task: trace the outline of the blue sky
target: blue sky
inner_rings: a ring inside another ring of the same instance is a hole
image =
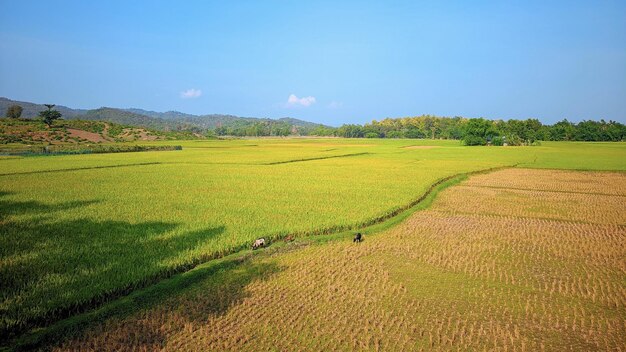
[[[603,118],[626,122],[626,1],[310,1],[56,1],[0,0],[0,96],[26,101],[55,103],[78,108],[135,107],[159,111],[176,110],[194,114],[217,113],[276,118],[288,116],[335,125],[366,122],[377,119],[425,114],[493,118],[538,118],[547,124],[566,118],[574,121]]]

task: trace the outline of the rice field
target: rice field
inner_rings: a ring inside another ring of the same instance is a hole
[[[393,350],[489,350],[556,351],[585,350],[625,351],[626,329],[626,175],[619,173],[568,172],[548,170],[508,169],[475,176],[441,192],[427,210],[416,212],[400,225],[375,235],[366,235],[364,243],[354,245],[348,237],[338,241],[314,244],[296,241],[252,257],[241,258],[228,267],[216,271],[209,266],[200,266],[175,282],[177,289],[163,298],[151,298],[148,292],[131,297],[139,308],[95,324],[82,334],[56,347],[55,351],[194,350],[246,351]],[[559,211],[564,203],[575,221],[569,220]]]
[[[275,242],[289,235],[302,237],[358,228],[394,213],[416,200],[435,182],[453,175],[513,165],[538,168],[565,168],[581,170],[626,170],[626,145],[619,143],[546,143],[539,147],[493,148],[464,147],[453,141],[411,140],[262,139],[248,140],[182,142],[182,151],[36,157],[0,157],[0,341],[100,306],[107,302],[213,259],[248,248],[252,240],[261,236]],[[581,222],[592,220],[606,224],[612,223],[620,216],[609,212],[595,213],[589,211],[571,219]],[[571,208],[550,212],[552,218],[567,219]],[[562,201],[564,206],[582,199],[577,193]],[[510,184],[492,184],[491,192]],[[609,206],[619,205],[619,199]],[[517,210],[531,214],[528,209]]]

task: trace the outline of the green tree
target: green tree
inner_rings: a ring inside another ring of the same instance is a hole
[[[481,118],[473,118],[468,121],[466,126],[466,130],[465,135],[463,138],[463,142],[468,146],[477,145],[486,145],[488,140],[490,140],[494,137],[498,136],[499,134],[495,129],[492,121]]]
[[[314,136],[330,136],[334,135],[336,129],[334,128],[327,127],[323,126],[318,126],[312,130],[310,134]]]
[[[626,126],[617,122],[613,121],[609,121],[609,122],[606,127],[606,133],[609,141],[623,141],[626,136]]]
[[[364,137],[364,134],[363,127],[359,125],[355,124],[345,124],[340,127],[339,127],[337,131],[337,135],[341,137],[352,138],[360,138]]]
[[[16,119],[20,117],[22,113],[23,109],[20,105],[12,105],[8,107],[6,114],[7,117]]]
[[[39,115],[48,126],[49,127],[51,127],[53,122],[58,119],[62,117],[61,113],[59,111],[51,109],[56,105],[52,104],[45,104],[45,106],[49,109],[47,110],[41,111],[40,110]]]
[[[394,131],[396,130],[387,132],[385,137],[388,138],[404,138],[404,134],[403,131]]]
[[[550,133],[550,139],[554,141],[566,141],[573,140],[576,131],[576,127],[570,122],[566,119],[558,122],[550,127],[549,135]]]
[[[441,129],[440,127],[440,123],[439,119],[434,117],[428,116],[427,116],[423,118],[424,124],[424,129],[426,133],[428,133],[429,138],[434,139],[435,139],[437,134],[439,134]]]
[[[528,119],[524,122],[526,133],[526,141],[529,145],[535,142],[536,140],[541,139],[540,137],[540,133],[543,126],[541,122],[537,119]]]
[[[215,128],[215,134],[219,136],[223,136],[228,134],[228,129],[226,127],[220,126]]]
[[[600,123],[595,121],[589,120],[583,120],[577,124],[575,139],[579,141],[602,141],[602,134],[601,127]]]
[[[405,133],[405,137],[408,138],[413,139],[424,138],[424,135],[419,129],[412,126],[410,127],[409,127]]]

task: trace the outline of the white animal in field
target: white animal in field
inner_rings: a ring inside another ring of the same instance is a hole
[[[266,245],[266,242],[264,238],[259,238],[254,241],[252,248],[253,250],[257,249]]]

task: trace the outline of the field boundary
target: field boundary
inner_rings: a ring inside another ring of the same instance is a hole
[[[31,171],[10,173],[4,173],[0,174],[0,177],[6,176],[51,173],[67,172],[87,170],[101,169],[125,167],[155,165],[173,165],[177,164],[200,165],[239,165],[262,166],[277,165],[290,163],[310,161],[337,158],[348,157],[373,154],[368,152],[363,152],[361,153],[355,153],[342,155],[328,156],[309,158],[261,163],[228,163],[230,162],[216,163],[207,162],[203,163],[183,162],[149,162],[126,164],[103,166],[82,167],[61,169]],[[54,156],[52,153],[47,155],[32,155],[33,157],[38,156]],[[23,155],[13,155],[17,157],[26,157]],[[74,154],[66,154],[69,155],[76,155]]]
[[[374,153],[366,152],[362,152],[360,153],[354,153],[341,155],[327,156],[317,157],[307,158],[297,159],[282,161],[271,162],[259,164],[260,165],[276,165],[290,163],[302,162],[309,161],[328,159],[336,158],[349,157],[355,156],[368,155],[373,154]]]
[[[51,173],[66,172],[86,170],[99,169],[115,168],[126,167],[140,166],[155,165],[160,165],[164,163],[160,162],[143,162],[145,163],[122,164],[106,166],[83,167],[77,168],[57,169],[51,170],[43,170],[23,172],[11,173],[0,174],[0,177],[4,176],[23,175],[37,174],[46,173]]]
[[[200,266],[210,265],[214,262],[221,263],[228,258],[235,259],[240,261],[255,254],[249,249],[249,244],[243,244],[234,248],[229,252],[213,253],[194,258],[189,262],[162,271],[153,275],[87,302],[61,308],[55,312],[56,319],[45,317],[31,321],[30,327],[5,342],[13,342],[16,350],[30,350],[47,343],[51,343],[65,336],[79,325],[81,330],[90,322],[80,317],[87,316],[94,320],[103,311],[108,317],[110,313],[105,307],[111,305],[115,307],[116,302],[138,295],[143,291],[152,292],[152,288],[159,285],[163,282],[172,280],[176,277],[187,274]],[[344,238],[351,235],[350,231],[358,229],[368,235],[385,230],[399,223],[418,210],[426,209],[439,192],[448,187],[457,184],[471,175],[482,174],[517,166],[514,164],[460,173],[441,178],[429,186],[423,194],[416,199],[404,205],[400,206],[371,219],[350,225],[339,225],[306,232],[295,232],[289,233],[297,238],[305,238],[309,242],[325,242]],[[268,249],[273,249],[272,243],[285,237],[284,233],[262,236],[269,240]],[[0,351],[6,347],[0,344]]]
[[[259,145],[255,144],[253,145],[249,145],[229,146],[197,146],[189,147],[187,148],[194,149],[235,149],[245,147],[256,147]],[[198,140],[203,142],[205,141],[203,140]]]
[[[91,154],[101,154],[124,153],[137,152],[160,151],[173,151],[182,150],[182,146],[178,145],[171,146],[167,145],[156,146],[136,145],[115,145],[107,144],[101,145],[97,144],[92,147],[88,145],[78,144],[80,145],[57,145],[36,147],[32,147],[24,149],[6,149],[0,148],[0,155],[19,156],[27,157],[46,156],[74,155]]]

